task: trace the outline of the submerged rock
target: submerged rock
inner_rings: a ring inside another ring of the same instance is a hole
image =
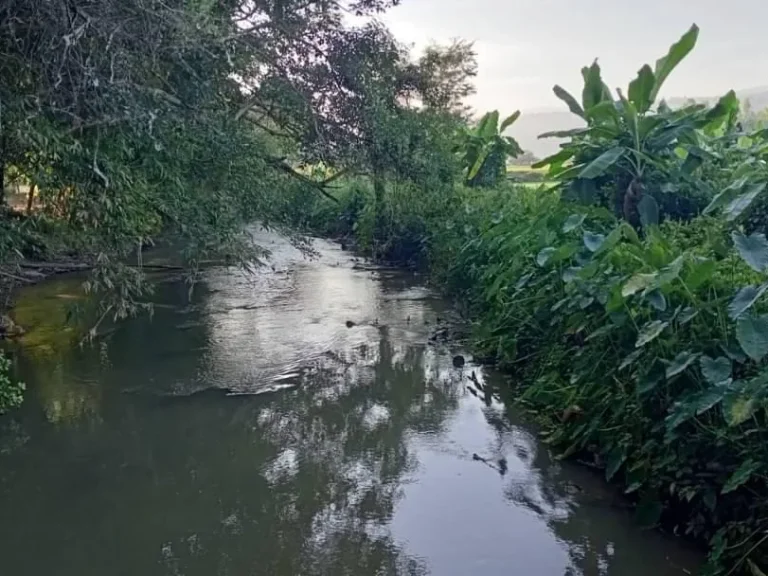
[[[465,364],[465,359],[462,355],[458,355],[453,357],[453,366],[457,368],[462,368]]]

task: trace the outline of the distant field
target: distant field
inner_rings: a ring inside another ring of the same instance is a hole
[[[541,168],[535,169],[528,165],[507,165],[507,173],[531,173],[542,174],[546,173],[546,168]]]

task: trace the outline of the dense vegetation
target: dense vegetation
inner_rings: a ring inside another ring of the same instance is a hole
[[[20,260],[74,258],[94,266],[85,289],[98,295],[96,317],[121,318],[150,306],[141,252],[165,236],[180,240],[191,281],[204,258],[246,265],[260,255],[242,224],[257,220],[283,229],[349,237],[371,256],[427,269],[435,283],[457,298],[474,322],[476,352],[511,373],[515,394],[547,423],[548,441],[565,456],[590,460],[637,502],[638,520],[710,543],[710,573],[728,574],[768,565],[768,305],[768,250],[765,190],[768,180],[768,132],[759,111],[741,111],[734,92],[713,103],[671,107],[657,98],[666,79],[697,43],[698,29],[693,26],[654,66],[644,65],[625,91],[610,91],[596,62],[584,68],[580,99],[556,85],[555,93],[585,126],[547,135],[567,139],[556,154],[538,162],[529,173],[554,185],[520,186],[507,176],[507,159],[524,155],[517,142],[503,133],[520,116],[489,112],[475,123],[463,103],[477,69],[471,44],[432,47],[415,61],[374,18],[355,28],[344,23],[347,11],[368,17],[397,1],[247,0],[146,1],[15,0],[0,6],[0,172],[3,184],[15,179],[31,186],[25,213],[4,206],[0,219],[0,274],[12,285]],[[20,402],[20,387],[0,376],[0,411]]]
[[[473,163],[484,134],[489,148],[497,131],[498,113],[487,115],[473,128],[457,133],[457,159],[464,175],[453,184],[425,186],[413,181],[390,181],[383,210],[383,237],[375,235],[372,189],[365,179],[347,180],[338,206],[319,200],[305,204],[305,224],[324,233],[356,237],[360,247],[383,258],[429,268],[434,282],[458,298],[473,321],[477,357],[494,361],[511,373],[514,393],[547,423],[547,441],[565,457],[577,457],[603,469],[607,479],[622,483],[629,498],[636,502],[638,521],[710,543],[709,573],[760,572],[768,559],[768,435],[766,431],[768,388],[768,308],[762,297],[768,289],[768,246],[763,192],[768,181],[768,132],[741,113],[733,92],[711,105],[690,104],[672,109],[657,97],[664,80],[696,44],[698,29],[694,26],[654,66],[644,65],[626,91],[612,92],[604,82],[597,62],[583,69],[584,87],[579,100],[558,86],[554,91],[587,126],[550,135],[568,138],[559,152],[537,164],[558,186],[522,187],[502,178],[476,179],[482,170]],[[486,167],[490,176],[499,174],[497,167]]]

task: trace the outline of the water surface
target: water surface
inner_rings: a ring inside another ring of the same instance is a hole
[[[61,279],[31,288],[20,300],[16,316],[30,331],[16,354],[20,375],[30,387],[24,408],[0,420],[0,553],[3,574],[25,576],[435,575],[444,576],[678,575],[694,572],[700,557],[677,542],[635,527],[621,501],[593,472],[555,461],[520,417],[496,400],[494,376],[473,365],[454,369],[451,357],[462,352],[428,338],[450,311],[411,274],[367,268],[329,242],[315,241],[318,257],[310,261],[283,239],[260,232],[259,238],[272,252],[269,266],[254,276],[211,269],[189,298],[187,285],[171,277],[159,279],[155,314],[120,323],[101,346],[78,349],[79,336],[63,324],[79,279]]]

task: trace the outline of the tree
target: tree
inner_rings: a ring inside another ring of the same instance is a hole
[[[430,108],[449,112],[464,120],[468,120],[472,112],[464,100],[477,92],[472,80],[477,76],[478,66],[473,43],[462,40],[455,40],[448,46],[430,45],[418,61],[416,68],[417,79],[415,83],[424,106]]]

